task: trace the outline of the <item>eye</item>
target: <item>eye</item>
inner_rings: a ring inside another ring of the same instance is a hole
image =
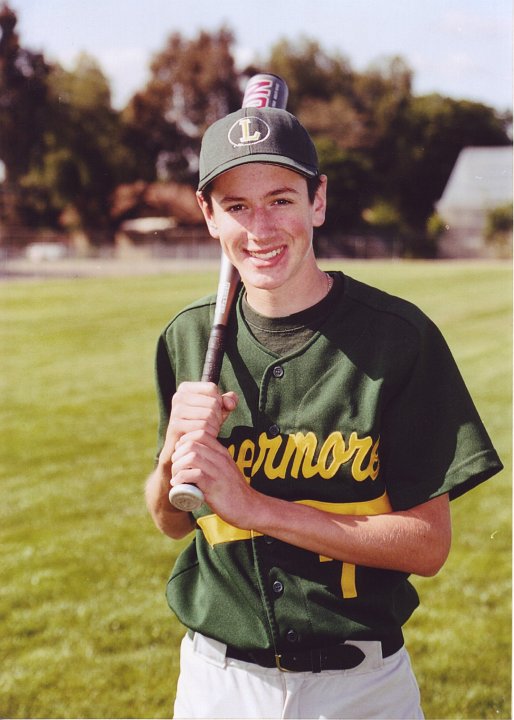
[[[245,206],[241,203],[236,203],[238,204],[231,205],[226,208],[226,211],[230,213],[237,213],[245,209]]]

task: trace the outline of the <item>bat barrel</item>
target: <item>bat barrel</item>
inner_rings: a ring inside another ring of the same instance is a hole
[[[253,76],[248,82],[243,98],[242,107],[254,107],[258,108],[271,107],[285,109],[287,105],[288,95],[288,87],[284,80],[277,75],[265,73],[261,73]]]

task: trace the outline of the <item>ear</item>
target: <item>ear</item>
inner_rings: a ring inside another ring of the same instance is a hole
[[[206,199],[201,192],[202,191],[197,191],[196,195],[198,203],[202,212],[210,235],[215,239],[219,240],[219,234],[217,226],[214,219],[211,202]]]
[[[325,219],[327,199],[327,175],[320,175],[320,184],[316,192],[313,203],[313,227],[319,227],[324,224]]]

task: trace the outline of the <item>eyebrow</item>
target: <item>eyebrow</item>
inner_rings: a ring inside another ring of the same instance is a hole
[[[265,194],[264,198],[271,198],[285,194],[292,194],[299,195],[298,191],[294,188],[289,186],[282,186],[271,191]],[[245,197],[239,196],[226,195],[221,198],[219,202],[222,203],[230,203],[243,202],[247,199]]]

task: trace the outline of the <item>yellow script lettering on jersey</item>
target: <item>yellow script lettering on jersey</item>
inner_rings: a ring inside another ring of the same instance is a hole
[[[351,463],[351,475],[355,481],[361,482],[367,479],[376,480],[379,473],[380,462],[378,452],[379,438],[375,440],[370,436],[359,438],[356,432],[352,432],[347,442],[340,431],[334,431],[324,440],[317,455],[319,440],[313,432],[299,433],[271,438],[265,433],[260,434],[257,443],[250,439],[243,440],[237,449],[233,443],[227,449],[248,482],[261,468],[268,479],[284,479],[288,477],[308,479],[317,476],[327,480],[333,478],[344,464]]]

